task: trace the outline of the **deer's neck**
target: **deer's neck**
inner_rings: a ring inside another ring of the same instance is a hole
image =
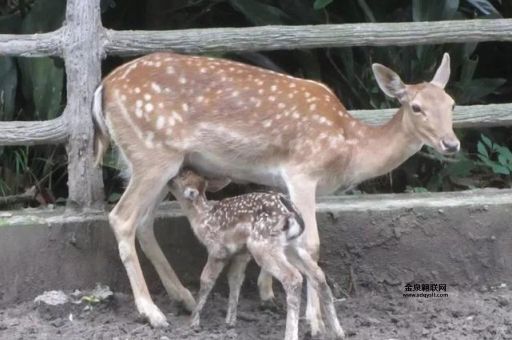
[[[365,126],[366,133],[364,138],[356,145],[348,170],[350,174],[356,178],[355,184],[365,180],[385,174],[396,168],[415,153],[420,150],[423,144],[410,128],[402,109],[400,109],[389,122],[381,126]]]

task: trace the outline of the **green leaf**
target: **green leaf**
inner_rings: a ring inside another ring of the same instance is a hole
[[[277,7],[266,4],[259,1],[251,0],[229,0],[229,1],[233,8],[242,13],[252,24],[257,25],[276,25],[285,24],[287,19],[288,19],[287,14]]]
[[[509,148],[499,145],[495,144],[497,152],[499,153],[499,155],[503,156],[505,160],[509,163],[512,163],[512,152]]]
[[[477,144],[477,149],[479,154],[487,158],[489,158],[489,155],[486,148],[482,142],[480,140]]]
[[[465,0],[470,4],[482,14],[482,15],[487,16],[492,14],[499,17],[502,17],[499,11],[492,5],[490,1],[486,0]]]
[[[314,5],[313,3],[313,8],[316,10],[320,10],[325,8],[334,1],[332,0],[315,0]]]
[[[412,0],[413,21],[434,21],[452,19],[457,10],[459,6],[459,0],[431,1],[433,0]]]
[[[486,146],[490,149],[492,149],[493,148],[493,144],[491,140],[486,136],[485,135],[481,134],[481,139]]]
[[[16,93],[18,82],[18,78],[16,66],[13,58],[9,57],[0,57],[0,120],[8,121],[13,120],[16,106],[15,105]]]
[[[510,169],[502,165],[498,164],[497,164],[492,167],[493,172],[497,174],[510,175]]]
[[[21,78],[21,85],[23,96],[33,107],[35,119],[50,119],[55,117],[61,110],[62,98],[64,82],[64,68],[63,63],[53,58],[19,58],[18,63],[20,68]],[[35,2],[31,10],[22,22],[21,33],[31,33],[46,32],[54,30],[61,27],[64,15],[65,5],[65,0],[56,0],[46,1],[40,0]]]
[[[474,79],[466,84],[462,84],[458,82],[454,84],[458,88],[459,94],[459,98],[457,98],[457,102],[462,104],[473,103],[477,102],[481,99],[490,94],[496,91],[501,86],[506,83],[506,79],[502,78],[480,78],[478,79]]]

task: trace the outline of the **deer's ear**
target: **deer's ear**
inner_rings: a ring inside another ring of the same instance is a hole
[[[194,200],[199,196],[199,192],[197,189],[189,187],[186,187],[184,191],[184,197],[189,200]]]
[[[444,89],[449,79],[451,71],[450,68],[450,57],[448,53],[444,53],[442,61],[433,78],[431,82],[431,84],[432,84]]]
[[[207,182],[206,190],[210,192],[216,192],[221,190],[227,186],[231,181],[229,178],[225,177],[221,178],[208,179]]]
[[[407,99],[406,86],[402,81],[398,74],[392,70],[378,63],[374,63],[372,66],[373,73],[380,88],[387,96],[397,98],[401,103]]]

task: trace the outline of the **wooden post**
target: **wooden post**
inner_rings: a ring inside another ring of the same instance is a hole
[[[68,185],[69,191],[68,206],[75,207],[98,207],[103,204],[104,197],[101,170],[93,166],[93,126],[91,111],[94,90],[101,81],[101,60],[103,53],[102,39],[103,31],[101,23],[100,0],[67,0],[63,55],[67,77],[67,104],[64,113],[68,127],[69,137],[66,148],[68,156]]]

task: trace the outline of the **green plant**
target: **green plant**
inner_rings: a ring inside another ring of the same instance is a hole
[[[511,150],[507,147],[498,144],[491,141],[491,139],[486,136],[482,134],[480,140],[477,145],[477,149],[478,153],[477,156],[480,160],[480,165],[490,168],[495,174],[504,175],[512,175],[512,154]]]

